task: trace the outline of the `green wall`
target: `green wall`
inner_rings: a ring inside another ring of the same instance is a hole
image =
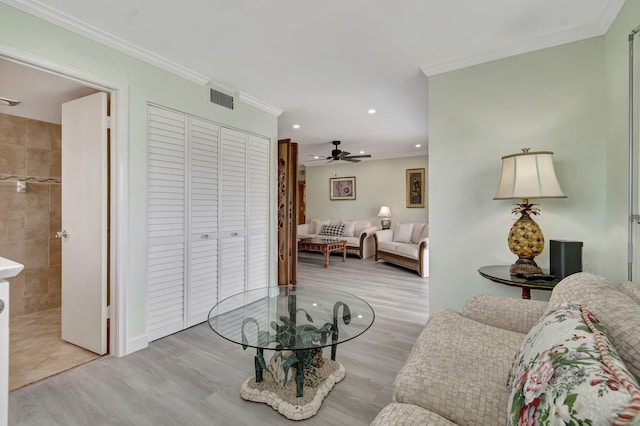
[[[129,264],[126,272],[128,284],[127,301],[127,342],[144,335],[146,319],[146,174],[147,152],[146,117],[147,102],[151,102],[208,119],[269,137],[274,141],[272,151],[276,153],[277,129],[277,117],[237,101],[233,111],[208,103],[208,88],[191,82],[97,43],[62,28],[0,3],[0,38],[3,44],[91,73],[103,79],[126,85],[129,90],[129,170],[128,194],[129,212]],[[215,52],[205,52],[202,54],[215,54]]]
[[[640,1],[627,1],[605,37],[605,52],[607,107],[606,185],[607,226],[605,235],[607,248],[603,273],[607,277],[615,282],[627,279],[627,229],[628,153],[628,36],[632,29],[640,25]],[[634,44],[635,54],[634,77],[635,95],[635,158],[638,159],[638,115],[640,111],[640,64],[638,52],[640,48],[640,36],[636,34]],[[634,282],[638,280],[640,269],[640,256],[638,226],[634,226],[635,253],[634,264]],[[638,161],[635,161],[635,188],[634,195],[637,207],[638,193]],[[634,213],[639,212],[635,206]]]
[[[374,225],[379,226],[381,218],[376,217],[381,205],[389,205],[392,215],[392,223],[403,222],[428,222],[428,204],[423,208],[406,208],[405,195],[406,169],[424,168],[428,174],[428,156],[422,156],[384,160],[365,161],[355,164],[344,162],[322,166],[306,167],[306,185],[307,221],[314,218],[361,219],[369,219]],[[356,200],[329,200],[329,179],[333,177],[347,177],[356,176]]]
[[[510,200],[493,201],[500,174],[502,156],[519,152],[521,148],[553,151],[558,179],[568,198],[540,200],[541,215],[535,218],[542,228],[548,246],[536,260],[543,268],[549,265],[548,241],[553,238],[584,241],[583,260],[585,270],[601,273],[607,270],[607,252],[612,246],[625,244],[618,236],[607,236],[607,129],[604,52],[604,37],[599,37],[482,64],[429,78],[430,166],[429,170],[430,238],[430,311],[446,306],[461,310],[465,300],[477,294],[499,294],[519,297],[521,290],[490,282],[480,277],[476,270],[483,265],[512,264],[516,257],[507,248],[507,233],[513,222]],[[532,298],[547,299],[548,292],[533,291]]]

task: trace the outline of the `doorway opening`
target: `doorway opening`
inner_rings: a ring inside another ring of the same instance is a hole
[[[61,337],[62,267],[62,219],[61,196],[63,185],[61,159],[65,154],[61,142],[62,127],[55,114],[60,114],[61,102],[82,97],[100,90],[63,77],[11,61],[0,59],[2,87],[56,87],[58,92],[42,90],[37,98],[37,107],[11,110],[7,107],[0,108],[0,126],[4,131],[0,137],[3,152],[11,156],[10,161],[0,162],[0,189],[7,204],[7,214],[0,215],[0,226],[7,231],[0,234],[0,255],[24,264],[25,268],[19,276],[10,280],[10,316],[9,389],[13,390],[97,358],[100,356],[64,341]],[[104,206],[104,214],[108,217],[110,211],[108,203]],[[14,83],[4,84],[7,78],[15,78]],[[108,282],[109,265],[103,270]],[[101,184],[108,186],[108,176]],[[50,111],[42,110],[45,105]],[[20,95],[10,97],[21,99]]]

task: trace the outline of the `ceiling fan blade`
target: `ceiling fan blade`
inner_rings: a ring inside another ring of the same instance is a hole
[[[370,154],[366,154],[364,155],[358,155],[350,156],[347,158],[371,158],[371,155]]]
[[[340,159],[342,159],[342,160],[350,162],[359,162],[362,160],[356,159],[355,159],[352,157],[344,157]]]
[[[338,155],[342,158],[343,158],[350,155],[350,153],[345,151],[341,151]]]

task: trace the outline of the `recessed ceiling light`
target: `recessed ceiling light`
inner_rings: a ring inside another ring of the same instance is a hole
[[[294,124],[293,127],[295,129],[299,129],[300,127],[300,125],[298,124]]]
[[[375,114],[376,112],[376,110],[374,109],[369,109],[368,112],[370,114]]]
[[[416,144],[415,146],[416,148],[420,148],[421,146],[421,144]]]
[[[365,151],[361,151],[358,153],[363,154],[365,153]]]
[[[314,156],[314,159],[319,159],[319,156]]]

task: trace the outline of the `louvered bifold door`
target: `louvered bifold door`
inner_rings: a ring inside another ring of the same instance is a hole
[[[246,201],[247,185],[247,134],[222,127],[221,132],[220,192],[220,242],[218,296],[219,301],[245,290],[245,265],[247,205]]]
[[[220,127],[215,124],[190,117],[190,143],[189,168],[190,172],[189,235],[189,278],[187,285],[188,326],[192,326],[206,321],[208,312],[217,303],[218,247],[218,159],[219,139]]]
[[[249,180],[248,191],[248,234],[247,265],[248,269],[247,280],[247,289],[253,289],[268,286],[269,203],[269,139],[249,135],[249,156],[248,176]]]
[[[184,303],[186,228],[186,176],[185,167],[187,128],[185,115],[152,106],[148,106],[148,176],[147,291],[147,332],[149,342],[184,329]]]

